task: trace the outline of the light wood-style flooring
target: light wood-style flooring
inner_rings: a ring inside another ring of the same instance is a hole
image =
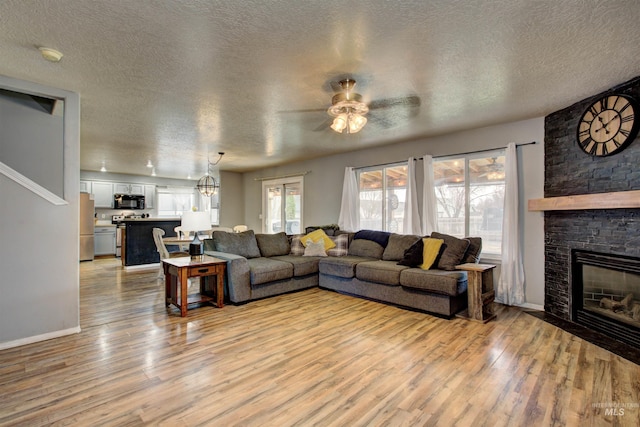
[[[438,426],[640,426],[640,367],[515,308],[499,307],[497,320],[484,324],[457,319],[449,320],[318,289],[279,296],[238,306],[228,305],[221,309],[205,306],[194,309],[183,319],[176,308],[165,309],[162,280],[158,280],[158,268],[125,272],[113,258],[81,263],[81,333],[0,352],[0,425],[39,426],[43,425],[114,426],[162,425],[177,426]]]

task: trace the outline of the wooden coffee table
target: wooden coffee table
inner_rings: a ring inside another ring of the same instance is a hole
[[[219,308],[224,307],[224,277],[227,261],[206,255],[201,256],[171,258],[162,260],[165,277],[165,296],[166,306],[173,304],[180,308],[181,316],[186,317],[188,305],[192,304],[208,302],[214,303]],[[200,288],[199,293],[187,295],[188,278],[200,277]],[[208,278],[216,281],[216,287],[207,286]]]

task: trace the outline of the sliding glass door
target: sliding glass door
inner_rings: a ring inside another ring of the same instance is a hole
[[[303,184],[303,176],[263,181],[262,199],[263,199],[262,229],[263,233],[272,234],[284,231],[288,235],[302,233],[302,227]]]

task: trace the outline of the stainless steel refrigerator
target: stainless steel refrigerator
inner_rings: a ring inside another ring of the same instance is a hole
[[[95,214],[94,201],[89,193],[80,193],[80,219],[79,223],[80,241],[80,261],[94,260],[94,218]]]

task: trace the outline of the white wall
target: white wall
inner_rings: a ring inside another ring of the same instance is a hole
[[[0,87],[13,91],[53,97],[65,100],[63,160],[63,187],[64,205],[54,205],[4,175],[0,175],[0,192],[3,202],[0,206],[0,234],[2,241],[0,248],[0,293],[0,349],[72,333],[79,331],[79,186],[79,146],[80,112],[79,95],[70,92],[0,76]],[[50,166],[51,159],[41,159],[35,146],[28,154],[36,167],[45,168]],[[21,144],[0,129],[0,140],[2,144]]]
[[[261,230],[261,182],[254,179],[311,171],[305,178],[305,193],[303,226],[337,223],[340,207],[344,170],[346,166],[358,167],[405,160],[411,156],[418,157],[428,154],[437,157],[477,150],[505,147],[509,142],[524,143],[535,141],[535,145],[518,147],[520,165],[521,209],[524,262],[526,281],[526,304],[541,310],[544,302],[544,232],[543,215],[538,212],[528,212],[526,208],[528,199],[543,197],[544,183],[544,117],[532,119],[408,142],[399,143],[270,168],[244,174],[244,221],[253,230]],[[421,170],[421,161],[417,166]],[[421,188],[421,176],[418,181]]]

